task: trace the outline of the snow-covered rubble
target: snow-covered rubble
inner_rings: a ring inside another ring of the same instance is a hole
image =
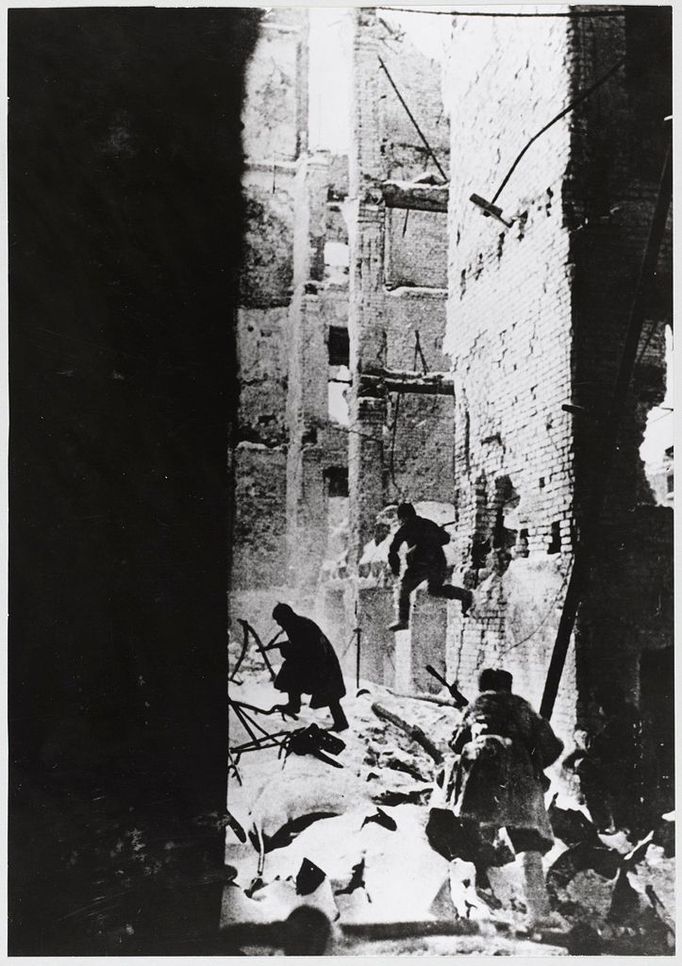
[[[340,736],[346,745],[338,756],[339,769],[309,756],[278,757],[276,749],[247,753],[238,761],[242,783],[230,782],[228,808],[250,837],[245,844],[231,828],[226,833],[226,862],[235,869],[232,883],[225,888],[221,923],[278,923],[302,906],[315,907],[332,923],[340,954],[362,951],[367,942],[350,947],[340,933],[346,924],[472,920],[479,929],[521,929],[526,911],[521,858],[489,871],[486,889],[476,882],[475,866],[458,858],[449,862],[430,847],[425,831],[438,766],[425,750],[391,721],[381,719],[372,708],[379,704],[404,721],[421,728],[439,752],[448,756],[448,743],[461,715],[452,707],[392,694],[388,689],[362,681],[366,693],[343,700],[351,728]],[[552,788],[546,797],[557,842],[543,861],[559,936],[574,952],[641,951],[669,952],[673,941],[674,896],[673,815],[638,844],[621,831],[608,835],[597,831],[586,808]],[[266,708],[279,697],[263,679],[245,671],[243,686],[231,688],[232,696]],[[316,721],[323,728],[325,712],[304,708],[296,721],[259,717],[259,722],[270,731],[292,730]],[[414,942],[403,947],[435,951],[439,944]],[[241,738],[237,723],[231,736],[231,746]],[[259,851],[264,853],[264,866],[259,876]]]

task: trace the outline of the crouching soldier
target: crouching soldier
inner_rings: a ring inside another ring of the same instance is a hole
[[[479,876],[484,877],[485,857],[493,858],[493,841],[504,828],[514,851],[522,854],[529,926],[538,926],[550,915],[541,857],[553,846],[553,836],[544,802],[545,778],[542,771],[558,758],[564,745],[554,734],[548,722],[536,714],[525,699],[511,693],[512,675],[505,671],[485,669],[479,677],[479,695],[466,709],[451,744],[456,757],[445,779],[444,802],[451,811],[450,822],[442,822],[448,816],[439,809],[433,810],[427,834],[433,847],[443,854],[444,831],[449,830],[451,840],[456,840],[446,857],[461,857],[474,862]],[[489,865],[501,864],[493,859]]]
[[[312,620],[295,613],[289,605],[278,603],[271,614],[273,618],[287,634],[287,640],[270,645],[279,649],[285,660],[274,682],[275,689],[288,693],[288,703],[279,709],[294,715],[301,711],[301,694],[310,694],[310,708],[329,707],[333,721],[332,730],[341,731],[349,727],[346,717],[341,707],[340,700],[346,693],[343,678],[338,659],[330,642],[321,630]]]

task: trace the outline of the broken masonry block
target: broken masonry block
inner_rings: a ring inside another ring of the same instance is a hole
[[[296,891],[298,895],[308,895],[313,892],[319,887],[326,877],[326,873],[311,861],[304,857],[296,877]]]
[[[614,879],[622,866],[622,858],[617,851],[603,846],[599,847],[583,842],[569,848],[559,856],[547,872],[547,887],[550,895],[558,897],[578,874],[587,871],[593,871],[605,879]]]
[[[351,877],[347,885],[334,891],[334,896],[350,894],[358,888],[366,889],[364,878],[365,864],[365,860],[363,857],[358,864],[353,866],[351,872]]]
[[[418,781],[423,783],[428,779],[422,774],[409,756],[397,749],[392,752],[390,752],[386,760],[382,761],[382,765],[393,770],[401,771]]]
[[[613,892],[611,904],[607,917],[609,921],[624,924],[635,921],[641,910],[642,898],[639,892],[632,887],[625,869],[621,868],[618,874]]]
[[[373,796],[372,800],[377,803],[389,806],[394,806],[402,804],[409,804],[424,805],[428,801],[432,790],[431,785],[426,785],[406,791],[391,789],[387,789]]]
[[[381,808],[378,808],[375,814],[365,817],[360,828],[364,828],[368,823],[374,823],[390,831],[397,831],[397,824],[394,819],[385,813]]]

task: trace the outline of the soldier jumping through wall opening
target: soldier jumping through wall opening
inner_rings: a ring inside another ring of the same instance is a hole
[[[395,632],[409,628],[411,592],[426,580],[428,591],[432,596],[462,601],[462,614],[466,615],[472,602],[472,593],[467,589],[445,583],[447,575],[447,566],[443,546],[450,542],[450,537],[444,529],[429,519],[418,516],[413,504],[403,503],[398,506],[397,513],[400,526],[391,543],[387,560],[395,577],[400,573],[399,549],[403,542],[407,544],[407,566],[401,580],[398,601],[398,620],[388,628]]]
[[[276,708],[293,715],[301,711],[301,694],[311,694],[310,708],[329,707],[333,721],[331,731],[342,731],[350,727],[339,701],[346,693],[343,677],[337,656],[330,642],[315,622],[294,612],[288,604],[278,603],[271,614],[273,618],[287,634],[287,639],[271,645],[269,649],[278,648],[284,658],[284,662],[274,682],[274,688],[288,694],[288,704]]]

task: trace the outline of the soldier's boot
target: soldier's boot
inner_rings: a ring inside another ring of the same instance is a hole
[[[279,711],[284,715],[288,715],[295,718],[301,710],[301,699],[300,694],[288,693],[288,702],[284,705],[280,704],[274,705],[271,711]]]
[[[349,727],[349,723],[339,701],[333,703],[329,706],[333,721],[332,726],[330,730],[338,732],[345,730]]]
[[[300,694],[289,692],[288,697],[287,710],[293,714],[298,714],[301,709],[301,698]]]
[[[388,630],[395,633],[396,632],[409,629],[410,623],[409,625],[410,612],[409,599],[406,607],[402,599],[399,602],[399,613],[398,620],[390,625],[389,625]]]

